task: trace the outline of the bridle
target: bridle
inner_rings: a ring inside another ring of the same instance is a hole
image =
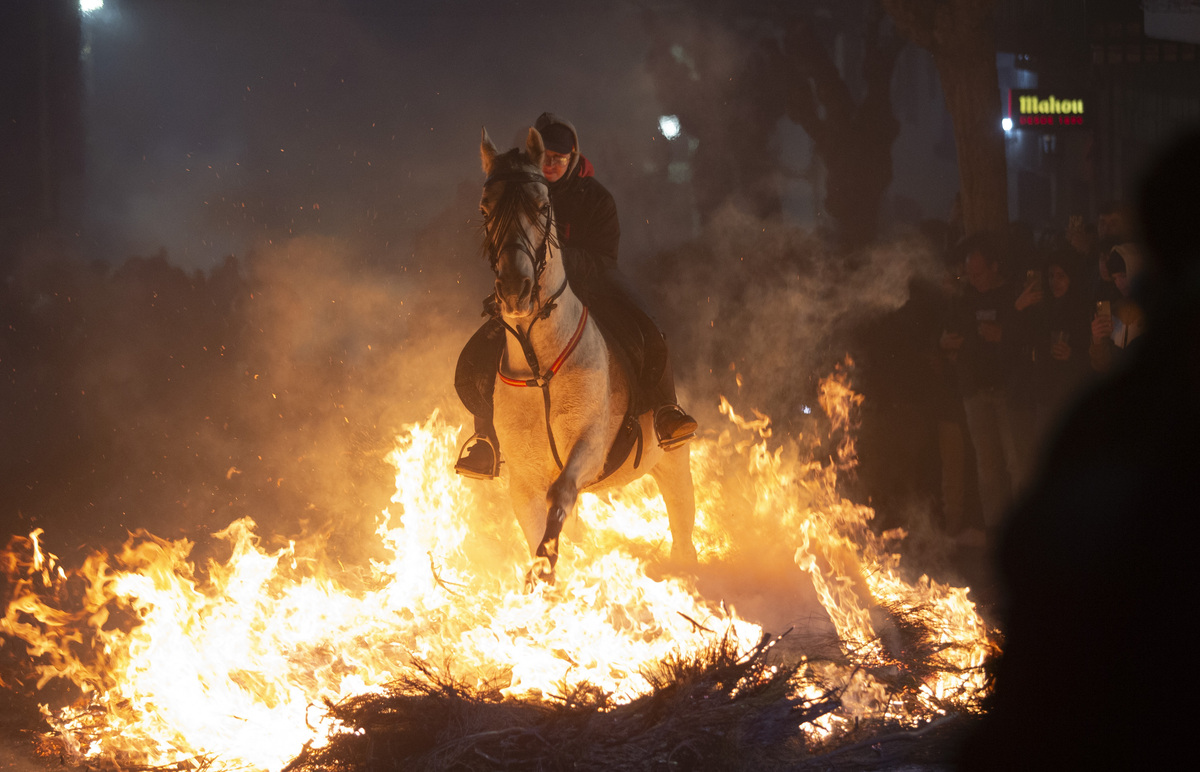
[[[559,469],[564,468],[556,445],[550,420],[551,404],[549,383],[580,342],[588,319],[588,308],[583,306],[578,326],[565,348],[547,370],[542,371],[531,340],[532,329],[538,321],[548,318],[557,305],[555,301],[564,293],[569,283],[565,275],[560,287],[543,302],[540,301],[542,276],[547,264],[549,246],[554,235],[552,206],[547,204],[541,244],[534,251],[527,235],[523,233],[513,247],[524,252],[530,257],[534,270],[531,302],[539,307],[525,331],[506,323],[495,306],[485,312],[498,320],[520,345],[530,370],[535,376],[530,379],[516,379],[505,375],[498,365],[498,377],[505,384],[516,387],[539,387],[543,394],[547,431],[552,455]],[[502,248],[509,245],[496,243],[496,230],[506,228],[514,221],[521,194],[517,186],[509,186],[496,206],[497,217],[484,221],[489,250],[488,257],[494,273],[498,274],[499,255]],[[485,181],[484,187],[493,182],[546,182],[541,174],[519,170],[505,170],[489,176]]]
[[[500,253],[507,244],[502,244],[495,238],[497,229],[507,229],[515,219],[522,195],[517,186],[509,186],[496,206],[497,216],[484,221],[489,251],[488,257],[493,271],[498,274],[498,265]],[[520,239],[512,247],[524,252],[530,257],[534,270],[533,301],[537,302],[540,292],[540,281],[546,267],[549,245],[552,237],[552,207],[548,205],[545,210],[545,221],[542,229],[543,239],[535,251],[526,234],[520,233]],[[545,183],[544,177],[538,173],[513,169],[495,173],[485,180],[484,187],[494,182],[519,183]],[[557,298],[565,288],[565,281],[563,287],[554,293],[549,302]]]

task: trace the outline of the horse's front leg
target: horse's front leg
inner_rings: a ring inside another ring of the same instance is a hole
[[[545,529],[536,552],[536,556],[549,562],[549,575],[542,578],[553,582],[553,572],[558,559],[560,535],[565,522],[574,512],[580,491],[584,485],[598,476],[603,464],[605,449],[603,426],[598,426],[585,432],[572,447],[562,470],[547,491]]]
[[[514,513],[525,537],[530,554],[535,558],[525,577],[525,589],[530,592],[538,581],[554,584],[554,564],[549,558],[542,544],[545,533],[545,498],[546,482],[542,481],[540,485],[531,480],[518,478],[515,474],[510,480],[510,497]],[[557,543],[555,543],[555,560],[557,559]]]

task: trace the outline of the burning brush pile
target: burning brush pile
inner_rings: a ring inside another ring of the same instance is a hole
[[[135,532],[116,554],[95,553],[71,569],[43,549],[39,532],[14,540],[0,556],[8,588],[1,626],[9,689],[37,695],[47,728],[38,742],[72,764],[101,768],[317,770],[420,769],[742,769],[793,766],[858,747],[867,738],[930,731],[948,716],[976,711],[987,687],[982,665],[996,650],[965,589],[904,577],[895,551],[903,532],[874,533],[869,510],[838,495],[837,474],[853,463],[851,428],[857,397],[840,371],[822,382],[822,405],[841,441],[833,457],[813,458],[813,438],[772,439],[767,418],[744,419],[723,401],[728,426],[693,443],[692,461],[697,497],[698,575],[674,576],[666,560],[668,519],[650,478],[607,496],[583,496],[577,521],[567,526],[556,586],[523,589],[528,560],[502,484],[463,482],[451,472],[459,429],[437,413],[401,434],[391,455],[397,491],[379,519],[377,556],[369,565],[343,566],[319,538],[270,545],[249,519],[237,520],[217,535],[222,549],[204,561],[193,557],[194,543]],[[744,541],[755,534],[787,558],[786,581],[813,586],[826,618],[812,630],[773,636],[712,593],[704,578],[723,564],[754,560]]]

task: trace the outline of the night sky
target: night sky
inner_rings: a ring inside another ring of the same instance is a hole
[[[541,111],[552,108],[581,126],[583,150],[604,167],[607,179],[640,178],[661,143],[651,85],[640,67],[646,42],[635,6],[576,2],[549,14],[528,4],[475,2],[445,3],[206,3],[171,1],[108,7],[84,16],[84,30],[92,45],[87,67],[88,172],[85,217],[106,249],[147,249],[165,246],[173,261],[198,268],[263,239],[294,233],[319,233],[360,240],[380,259],[404,259],[416,232],[452,203],[461,183],[478,184],[478,130],[486,124],[501,144],[515,141]],[[627,245],[647,236],[630,226]]]
[[[698,22],[675,4],[649,4],[659,19],[651,25],[641,3],[567,2],[546,7],[510,0],[498,2],[214,2],[110,2],[83,18],[87,167],[80,210],[83,246],[115,259],[164,247],[173,263],[203,269],[260,241],[298,233],[318,233],[359,240],[376,260],[402,260],[410,256],[413,239],[441,210],[461,204],[455,193],[463,183],[478,184],[478,130],[485,124],[500,145],[515,144],[543,109],[567,116],[581,131],[581,147],[618,200],[623,220],[622,254],[632,263],[693,233],[687,186],[668,182],[665,167],[687,153],[667,143],[657,126],[661,111],[645,62],[653,29],[677,27],[681,42]],[[952,160],[944,150],[945,123],[927,115],[941,97],[920,50],[910,46],[899,66],[894,88],[905,132],[897,144],[896,194],[925,216],[945,216],[956,184]],[[801,172],[811,160],[808,139],[785,120],[778,140],[783,164]],[[816,209],[808,182],[786,182],[790,220],[811,224]],[[706,26],[710,51],[736,50],[720,39],[721,29]]]

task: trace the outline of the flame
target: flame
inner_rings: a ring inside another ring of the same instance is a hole
[[[624,703],[650,690],[649,665],[710,646],[724,636],[747,652],[763,639],[761,628],[699,592],[694,578],[664,575],[668,519],[650,477],[606,496],[583,495],[577,519],[568,524],[557,585],[524,592],[525,545],[508,507],[505,484],[464,483],[451,472],[459,430],[435,412],[426,422],[406,427],[389,458],[396,470],[396,491],[375,532],[388,558],[357,568],[340,566],[317,540],[267,547],[246,518],[216,534],[230,557],[194,565],[191,542],[135,533],[117,554],[94,553],[70,573],[41,547],[39,530],[0,553],[11,596],[0,626],[5,646],[21,640],[30,655],[39,689],[55,678],[76,685],[80,696],[72,705],[41,708],[69,755],[148,765],[177,764],[197,759],[226,768],[281,769],[307,742],[318,746],[340,728],[321,706],[375,689],[429,662],[477,684],[502,678],[506,694],[552,696],[585,681]],[[915,722],[974,704],[985,691],[981,666],[994,649],[965,589],[922,579],[907,584],[889,547],[904,534],[877,535],[868,527],[872,512],[837,495],[837,467],[852,460],[852,412],[858,401],[841,369],[822,384],[822,405],[844,434],[837,464],[802,459],[799,441],[771,444],[769,417],[742,418],[723,397],[720,408],[731,427],[692,444],[697,500],[696,540],[702,572],[739,549],[738,533],[752,526],[791,546],[796,566],[808,573],[842,643],[843,658],[807,661],[794,682],[794,696],[815,700],[832,687],[840,693],[842,709],[804,726],[811,739],[826,739],[863,716]],[[936,666],[916,679],[916,687],[897,691],[887,680],[905,661],[886,641],[889,608],[922,609]]]

